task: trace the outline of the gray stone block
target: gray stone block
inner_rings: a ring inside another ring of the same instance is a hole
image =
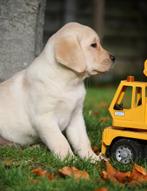
[[[24,68],[31,63],[35,56],[41,52],[42,46],[43,30],[44,18],[45,0],[0,0],[0,80],[4,80],[11,76],[16,72]]]

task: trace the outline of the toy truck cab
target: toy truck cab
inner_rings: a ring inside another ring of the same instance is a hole
[[[134,81],[134,78],[129,76],[127,80],[121,81],[121,82],[117,90],[115,95],[109,108],[109,111],[111,115],[113,120],[112,125],[113,127],[124,128],[130,128],[142,130],[147,130],[147,125],[146,106],[147,102],[146,101],[147,83],[143,82],[138,82]]]
[[[129,76],[126,80],[121,81],[119,85],[112,101],[109,108],[109,111],[112,118],[112,126],[104,129],[102,140],[102,153],[114,158],[116,160],[121,163],[126,164],[130,163],[130,162],[147,156],[147,82],[139,82],[135,80],[133,76]],[[147,69],[147,62],[145,62],[145,69]],[[143,71],[146,75],[146,70]]]

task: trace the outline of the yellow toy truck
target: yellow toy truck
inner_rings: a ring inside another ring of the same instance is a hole
[[[102,154],[107,155],[105,156],[111,157],[117,161],[123,164],[127,164],[133,161],[137,161],[139,159],[147,157],[147,82],[143,82],[135,81],[134,76],[128,76],[126,80],[121,81],[118,87],[111,103],[109,109],[112,119],[112,126],[105,128],[102,137]],[[147,59],[144,64],[144,73],[147,77]]]

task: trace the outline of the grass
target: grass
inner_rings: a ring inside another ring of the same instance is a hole
[[[0,148],[0,191],[76,191],[74,190],[83,191],[93,191],[97,188],[106,187],[110,191],[139,191],[137,190],[143,191],[147,190],[147,184],[144,184],[136,186],[131,186],[127,185],[123,186],[119,184],[108,181],[103,181],[100,177],[100,172],[104,167],[103,162],[99,162],[96,164],[91,164],[88,160],[74,159],[66,159],[65,161],[61,161],[53,156],[44,145],[40,144],[36,145],[22,148],[17,146],[10,147],[6,146]],[[97,145],[99,149],[101,146],[101,136],[103,128],[111,124],[111,119],[107,110],[109,104],[116,89],[109,87],[107,88],[101,88],[97,89],[89,88],[85,102],[84,109],[84,115],[88,133],[90,139],[93,146]],[[74,166],[82,170],[86,170],[90,176],[90,180],[80,180],[78,181],[74,179],[69,177],[65,178],[61,177],[58,173],[58,169],[68,165]],[[44,177],[37,177],[31,173],[31,170],[38,167],[40,167],[49,171],[50,172],[55,174],[56,178],[55,180],[49,181]],[[143,166],[147,166],[145,162]]]

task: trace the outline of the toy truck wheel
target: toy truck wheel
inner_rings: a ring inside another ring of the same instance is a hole
[[[118,162],[124,164],[128,164],[134,161],[137,161],[140,157],[141,159],[142,154],[142,151],[141,146],[137,141],[129,139],[120,139],[118,140],[113,143],[112,144],[110,150],[111,157]]]

